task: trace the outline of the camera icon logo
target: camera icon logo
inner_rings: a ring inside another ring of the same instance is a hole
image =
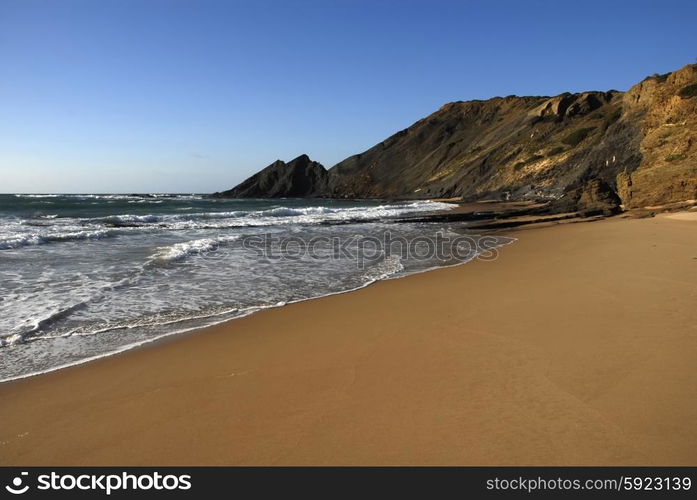
[[[11,485],[6,485],[5,488],[7,491],[13,494],[18,495],[25,493],[29,489],[29,485],[23,485],[23,477],[28,476],[28,472],[21,472],[20,476],[18,476],[12,479]]]

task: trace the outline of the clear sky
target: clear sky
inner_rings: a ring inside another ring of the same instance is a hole
[[[230,187],[275,159],[289,160],[304,152],[329,167],[348,156],[362,151],[452,100],[484,99],[499,95],[552,95],[567,91],[625,89],[650,74],[670,71],[695,61],[697,54],[697,1],[461,1],[457,2],[356,0],[293,1],[131,0],[0,0],[0,192],[209,192]]]

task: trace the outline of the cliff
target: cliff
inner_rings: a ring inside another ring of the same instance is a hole
[[[620,204],[630,207],[653,205],[697,198],[697,65],[689,65],[673,73],[649,77],[627,91],[566,93],[553,97],[498,97],[487,100],[450,103],[362,153],[349,157],[328,170],[303,155],[301,164],[276,162],[221,196],[248,197],[301,196],[347,198],[413,198],[460,197],[466,200],[496,199],[549,201],[551,207],[557,211],[600,207],[614,209]]]
[[[290,197],[311,197],[326,196],[328,191],[327,186],[327,172],[323,166],[317,162],[311,160],[304,154],[287,163],[280,160],[276,161],[235,187],[226,191],[213,193],[213,197],[230,198],[267,198]]]

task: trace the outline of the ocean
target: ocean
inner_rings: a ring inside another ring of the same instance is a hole
[[[397,202],[281,199],[271,200],[223,200],[195,194],[72,194],[68,195],[0,194],[0,381],[29,376],[109,355],[167,336],[306,299],[353,290],[381,280],[465,262],[483,254],[491,258],[492,250],[514,240],[500,236],[482,238],[468,234],[464,223],[404,222],[404,217],[452,209],[454,205],[429,201]]]

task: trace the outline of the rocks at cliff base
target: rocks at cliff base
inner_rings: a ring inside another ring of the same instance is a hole
[[[577,202],[577,210],[584,212],[601,212],[605,214],[613,214],[620,211],[621,199],[607,183],[600,179],[592,179],[580,189],[580,195]]]
[[[611,215],[621,212],[621,198],[609,184],[602,180],[597,178],[586,181],[579,187],[571,188],[558,199],[552,201],[540,212],[545,213],[555,213],[578,212],[582,215],[586,216],[591,215]]]

